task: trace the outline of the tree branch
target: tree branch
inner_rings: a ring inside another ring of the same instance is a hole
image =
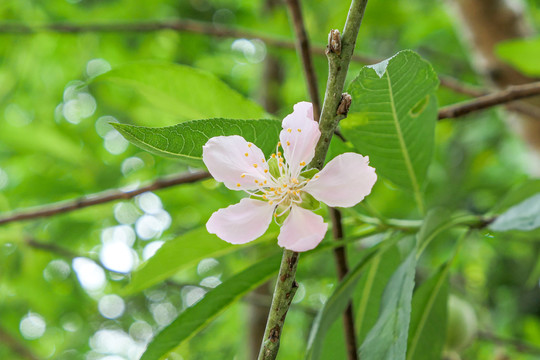
[[[481,96],[473,100],[445,107],[440,109],[438,119],[455,118],[468,114],[472,112],[486,109],[495,106],[509,103],[510,102],[527,98],[540,95],[540,82],[535,82],[527,84],[512,86],[503,91]]]
[[[286,2],[296,35],[297,51],[301,58],[310,98],[313,105],[314,119],[319,122],[320,112],[320,105],[317,81],[316,75],[311,54],[309,42],[303,19],[301,8],[299,0],[286,0]]]
[[[6,331],[0,327],[0,342],[5,344],[8,347],[15,353],[19,355],[21,359],[36,360],[40,359],[31,351],[26,347],[21,342]]]
[[[345,79],[355,46],[356,40],[368,0],[352,0],[342,37],[339,37],[339,32],[335,30],[330,31],[334,36],[330,38],[327,53],[329,65],[329,72],[324,102],[319,123],[319,127],[321,131],[321,136],[316,146],[314,157],[309,167],[322,169],[332,136],[342,115],[338,115],[337,111],[341,101]],[[299,254],[289,250],[284,250],[282,261],[273,297],[271,309],[266,327],[265,335],[258,360],[274,360],[277,356],[281,334],[286,315],[296,289],[295,275]]]
[[[301,58],[314,113],[314,119],[318,121],[320,114],[320,107],[316,74],[314,68],[309,47],[307,32],[305,28],[299,0],[288,0],[286,1],[294,27],[297,39],[297,51]],[[349,360],[358,360],[357,354],[356,333],[354,327],[354,320],[352,308],[352,304],[350,302],[343,314],[343,319],[346,342],[347,352]],[[346,254],[346,248],[342,246],[334,248],[334,258],[338,272],[338,279],[342,280],[347,273],[348,269]],[[343,239],[343,229],[341,221],[341,214],[337,209],[331,208],[330,210],[334,239],[338,241]],[[350,101],[345,108],[341,112],[338,107],[337,112],[346,114],[350,105]]]
[[[145,192],[157,190],[182,184],[191,183],[211,177],[209,173],[205,171],[199,171],[191,173],[184,173],[164,178],[160,178],[149,184],[138,189],[129,191],[117,190],[110,190],[100,193],[88,195],[81,198],[37,207],[13,212],[0,218],[0,225],[12,222],[47,217],[80,209],[117,200],[126,199],[130,199]]]

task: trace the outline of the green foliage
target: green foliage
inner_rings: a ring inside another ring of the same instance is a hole
[[[342,131],[360,153],[369,155],[371,163],[380,174],[404,189],[413,191],[422,208],[421,192],[432,157],[434,144],[434,133],[437,116],[437,104],[434,94],[438,84],[438,79],[430,64],[411,51],[402,51],[391,58],[377,64],[364,67],[356,79],[350,84],[348,91],[353,99],[348,117],[342,123]]]
[[[129,141],[141,148],[157,155],[198,160],[202,159],[202,147],[211,137],[222,136],[239,135],[258,146],[266,155],[274,150],[279,138],[280,122],[273,120],[245,120],[223,119],[207,119],[186,122],[173,126],[162,128],[152,128],[122,124],[111,124]]]
[[[513,230],[530,231],[540,227],[540,193],[533,196],[510,208],[505,212],[496,218],[496,220],[488,227],[494,231],[506,231]]]
[[[376,323],[367,335],[363,343],[360,348],[360,354],[361,358],[369,360],[396,360],[405,359],[407,348],[407,335],[409,331],[409,327],[411,312],[411,302],[414,285],[414,279],[416,264],[416,246],[412,246],[408,244],[409,249],[406,258],[393,274],[388,283],[382,296],[380,312]],[[413,242],[409,238],[407,242]]]
[[[501,42],[496,47],[496,53],[499,57],[501,59],[514,67],[521,72],[532,77],[540,76],[540,65],[537,60],[540,56],[540,38],[528,38],[526,39],[518,39]]]
[[[224,83],[211,73],[202,70],[176,64],[155,62],[140,62],[123,65],[93,79],[93,83],[105,83],[123,87],[133,90],[153,106],[181,119],[222,118],[250,119],[264,117],[265,113],[260,106],[247,99]]]
[[[214,289],[208,292],[204,298],[194,305],[183,312],[168,326],[159,333],[152,341],[140,360],[157,360],[180,345],[190,337],[193,336],[218,315],[234,302],[253,289],[270,278],[278,270],[281,254],[276,254],[257,263],[227,280]]]

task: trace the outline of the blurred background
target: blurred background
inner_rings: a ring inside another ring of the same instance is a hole
[[[126,63],[151,60],[186,64],[212,73],[279,119],[292,111],[292,104],[309,99],[285,4],[278,0],[241,1],[225,0],[50,0],[2,0],[0,8],[0,217],[20,209],[76,198],[109,189],[131,189],[165,175],[194,171],[188,164],[151,155],[129,144],[109,123],[117,122],[154,126],[172,125],[188,119],[123,87],[109,84],[88,84],[88,80]],[[205,259],[181,271],[167,281],[130,296],[118,295],[138,265],[153,255],[163,243],[204,225],[211,213],[241,198],[210,179],[139,195],[133,199],[112,202],[42,219],[2,224],[0,228],[0,359],[38,359],[137,360],[154,334],[225,279],[250,265],[276,244],[270,242]],[[540,38],[534,37],[540,22],[539,1],[446,0],[371,1],[368,5],[355,51],[359,58],[350,66],[349,82],[364,64],[376,62],[407,48],[419,52],[444,79],[437,95],[440,106],[459,102],[486,91],[531,81],[540,75]],[[496,208],[511,189],[540,186],[530,178],[540,174],[540,112],[534,99],[508,109],[498,108],[437,124],[435,160],[429,171],[429,184],[425,190],[427,206],[484,214]],[[473,343],[458,349],[463,359],[538,359],[540,346],[539,233],[495,235],[485,231],[469,237],[451,272],[452,291],[475,316],[478,330]],[[209,326],[170,355],[170,359],[250,359],[257,348],[270,300],[271,284],[267,284],[228,309]],[[280,359],[302,358],[311,321],[337,283],[334,265],[326,252],[301,260],[297,277],[300,285],[286,323]],[[305,22],[312,45],[319,54],[314,57],[321,97],[325,88],[327,64],[323,51],[330,28],[342,29],[350,2],[322,0],[303,2]],[[345,214],[346,233],[353,233],[364,215],[374,213],[402,219],[419,219],[411,196],[380,180],[366,203]],[[419,283],[449,256],[457,233],[450,231],[439,236],[422,256],[417,274]],[[345,347],[338,321],[325,346],[326,359],[340,359]],[[349,246],[350,262],[355,262],[362,254],[358,245]],[[171,23],[180,25],[175,29],[155,29]],[[101,28],[90,31],[89,24],[101,24]],[[522,341],[537,347],[519,346]]]

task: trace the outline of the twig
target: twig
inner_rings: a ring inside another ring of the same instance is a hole
[[[513,346],[518,352],[525,353],[535,355],[540,355],[540,348],[516,339],[508,338],[504,338],[488,332],[481,331],[478,334],[479,339],[497,344],[498,345]]]
[[[470,101],[457,104],[445,107],[439,110],[438,119],[454,118],[459,117],[475,111],[483,110],[494,106],[508,103],[513,101],[535,96],[540,95],[540,82],[535,82],[527,84],[511,86],[502,91],[482,96]]]
[[[205,171],[199,171],[191,173],[185,173],[165,178],[161,178],[156,180],[150,184],[134,190],[125,191],[121,190],[110,190],[100,193],[88,195],[80,198],[57,203],[49,204],[33,208],[17,211],[6,215],[0,218],[0,225],[16,221],[26,220],[47,217],[80,209],[91,206],[122,199],[130,199],[142,193],[170,187],[182,184],[191,183],[210,177],[209,173]]]
[[[0,342],[4,344],[21,357],[21,359],[38,360],[40,359],[27,348],[17,339],[0,327]]]
[[[359,357],[357,350],[356,333],[354,323],[354,317],[352,303],[350,301],[343,314],[343,323],[346,340],[346,345],[347,355],[349,360],[357,360]],[[346,250],[345,246],[341,246],[334,249],[334,256],[337,269],[338,279],[341,281],[349,271],[347,261]],[[343,228],[341,218],[341,214],[339,210],[335,208],[330,208],[330,212],[332,223],[333,238],[337,241],[343,240],[344,236]]]
[[[59,246],[53,243],[46,243],[38,241],[32,238],[27,238],[23,241],[29,246],[35,249],[39,249],[40,250],[54,253],[61,256],[69,259],[73,259],[79,256],[79,255],[69,250]]]
[[[299,0],[286,0],[297,38],[297,51],[302,61],[305,76],[313,107],[314,115],[314,119],[319,120],[320,112],[320,108],[317,79],[309,49],[309,43],[306,29],[305,28]],[[344,329],[345,333],[348,358],[350,360],[358,360],[357,356],[356,333],[354,327],[354,320],[352,308],[352,304],[350,302],[343,315]],[[338,277],[341,281],[348,271],[346,255],[346,248],[343,246],[334,248],[334,258],[338,271]],[[339,210],[332,208],[330,209],[334,239],[338,241],[343,239],[343,229]],[[347,115],[350,105],[350,95],[348,98],[349,102],[345,104],[341,101],[336,113]],[[343,103],[343,109],[340,108]]]
[[[329,65],[329,73],[324,102],[321,114],[319,125],[321,136],[315,150],[315,155],[310,164],[312,168],[322,169],[331,139],[341,115],[337,115],[337,110],[341,100],[345,79],[354,49],[357,37],[367,3],[367,0],[352,0],[342,37],[337,36],[337,40],[340,50],[338,54],[336,45],[333,41],[329,42],[327,54]],[[283,324],[289,307],[296,290],[295,274],[299,254],[285,249],[273,297],[271,309],[266,327],[264,339],[258,360],[274,360],[277,356]],[[331,30],[333,34],[339,33],[335,30]]]
[[[317,81],[316,75],[311,55],[309,41],[304,24],[301,7],[299,1],[300,0],[286,0],[292,22],[293,23],[296,36],[297,50],[301,58],[310,98],[313,105],[314,119],[319,122],[320,112],[320,104]]]

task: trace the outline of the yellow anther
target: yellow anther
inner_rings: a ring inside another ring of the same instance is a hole
[[[275,191],[275,188],[270,188],[270,191]]]
[[[237,183],[237,187],[240,187],[242,185],[239,183]]]
[[[315,175],[315,178],[319,178],[319,175]]]
[[[288,140],[287,142],[287,146],[290,146],[290,142]]]
[[[277,155],[280,156],[283,154],[280,152],[278,152]]]
[[[276,154],[272,154],[271,157],[274,158],[276,157]]]
[[[276,212],[274,215],[277,219],[278,215]]]
[[[264,172],[267,173],[268,173],[268,169],[265,169]]]
[[[287,188],[287,184],[283,184],[283,188]]]
[[[301,163],[300,161],[300,166],[305,166],[306,164],[303,160]]]
[[[247,157],[250,155],[247,153],[243,154]]]
[[[256,168],[259,166],[257,164],[253,164],[253,167]]]
[[[298,132],[301,132],[301,129],[297,129]]]
[[[267,196],[265,195],[262,196],[263,199],[267,199]]]
[[[267,184],[267,180],[264,180],[264,184]]]
[[[252,143],[248,143],[248,147],[251,147],[252,145]]]
[[[281,163],[278,164],[280,168],[281,167],[284,165]]]
[[[265,159],[262,159],[262,163],[265,163],[266,162]]]
[[[288,127],[287,132],[291,133],[293,131],[291,130],[293,129],[289,128]]]
[[[255,183],[258,183],[258,180],[254,180]]]
[[[277,146],[279,146],[277,147],[281,146],[281,142],[278,142]]]
[[[269,204],[272,205],[273,203],[273,201],[269,201]]]
[[[291,192],[291,190],[287,190],[287,193],[290,194]]]

